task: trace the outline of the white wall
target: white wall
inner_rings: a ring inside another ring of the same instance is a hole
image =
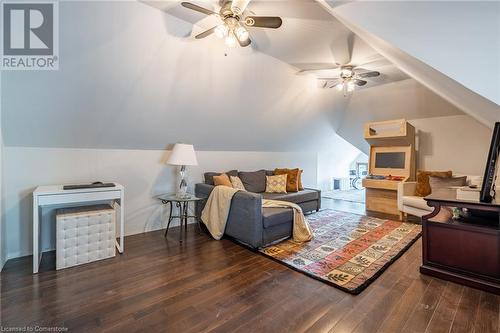
[[[4,193],[3,178],[4,180],[3,171],[3,156],[4,146],[2,128],[2,110],[1,106],[2,94],[1,83],[2,71],[0,71],[0,271],[2,270],[6,260],[6,249],[5,234],[6,236],[5,230],[4,211],[3,206],[4,208]]]
[[[318,152],[318,186],[321,190],[326,191],[332,190],[332,178],[342,178],[349,177],[349,173],[350,165],[355,158],[361,153],[360,150],[355,147],[348,142],[341,138],[337,140],[333,141],[329,149],[322,150]]]
[[[296,69],[285,63],[250,47],[227,49],[214,35],[198,41],[189,36],[193,25],[137,1],[61,1],[59,13],[60,25],[60,65],[58,71],[8,71],[2,76],[3,84],[4,139],[7,146],[132,149],[163,149],[166,142],[191,142],[202,150],[293,151],[316,147],[320,141],[327,142],[335,133],[324,121],[325,114],[330,115],[336,103],[343,99],[330,90],[318,89],[315,77],[296,76]],[[279,33],[279,29],[270,33]]]
[[[488,152],[492,134],[492,130],[487,127],[468,115],[462,115],[460,116],[439,117],[420,119],[414,119],[409,121],[417,129],[417,147],[418,151],[417,158],[417,162],[418,168],[428,170],[451,170],[455,173],[459,174],[476,175],[482,176],[483,175]]]
[[[31,212],[31,194],[36,186],[41,185],[97,181],[115,181],[125,185],[125,231],[127,235],[158,229],[162,227],[159,203],[152,198],[156,194],[172,192],[177,181],[177,173],[174,168],[163,164],[168,152],[164,150],[120,150],[41,148],[5,147],[5,205],[8,258],[31,254],[32,225]],[[189,167],[190,185],[201,180],[203,171],[226,171],[231,169],[248,170],[255,170],[263,168],[288,167],[301,167],[304,171],[304,185],[315,186],[317,179],[316,153],[260,152],[221,152],[201,151],[197,152],[199,167]],[[53,222],[53,210],[43,210],[44,231],[42,233],[42,247],[47,250],[53,247],[54,226]]]
[[[369,151],[369,144],[364,140],[363,133],[363,127],[366,122],[405,118],[408,120],[413,119],[428,118],[440,116],[463,115],[463,112],[453,105],[412,79],[409,79],[357,91],[349,98],[344,114],[337,132],[341,136],[367,154]]]
[[[374,49],[393,63],[404,72],[481,122],[492,129],[494,121],[500,121],[500,61],[500,3],[493,1],[463,1],[441,2],[397,1],[381,2],[359,1],[339,4],[329,1],[330,5],[323,0],[318,0],[332,14]]]

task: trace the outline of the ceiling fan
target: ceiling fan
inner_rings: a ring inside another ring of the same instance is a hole
[[[311,69],[301,69],[298,73],[303,73],[326,70],[334,70],[339,69],[339,77],[319,77],[318,79],[324,81],[323,88],[331,88],[335,87],[338,91],[343,91],[344,95],[345,96],[354,90],[356,86],[364,86],[369,82],[363,79],[380,76],[380,72],[372,70],[368,70],[357,66],[351,63],[355,36],[352,32],[346,31],[339,40],[335,43],[335,47],[332,52],[336,61],[335,65],[329,65],[325,66],[321,65]],[[371,66],[383,63],[385,66],[386,60],[377,55],[377,57],[368,62],[363,64],[362,66]]]
[[[233,0],[235,1],[220,0],[221,9],[218,13],[189,2],[182,2],[181,5],[186,8],[208,15],[213,15],[219,17],[222,21],[222,23],[195,36],[196,39],[202,39],[214,33],[218,37],[225,40],[225,44],[229,47],[234,47],[237,43],[242,47],[250,46],[251,42],[250,35],[247,28],[267,28],[278,29],[282,24],[282,19],[279,17],[257,16],[251,15],[244,15],[250,0]]]
[[[367,84],[366,78],[376,77],[380,75],[380,72],[376,71],[369,71],[362,68],[349,65],[340,66],[340,74],[338,78],[323,78],[325,81],[322,88],[331,88],[335,87],[339,91],[343,91],[345,97],[348,92],[353,92],[356,86],[363,86]]]

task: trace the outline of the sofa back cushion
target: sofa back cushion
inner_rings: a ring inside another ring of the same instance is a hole
[[[212,177],[221,175],[223,173],[213,172],[206,172],[205,174],[204,172],[204,177],[205,183],[210,185],[214,185],[214,181]],[[225,172],[229,177],[232,176],[238,176],[238,171],[236,170],[231,170],[227,172]]]
[[[242,182],[246,190],[250,192],[259,193],[265,192],[266,186],[266,170],[261,170],[257,171],[247,172],[243,171],[239,172],[238,175]]]

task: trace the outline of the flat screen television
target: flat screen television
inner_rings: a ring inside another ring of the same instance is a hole
[[[497,168],[497,164],[499,156],[500,142],[500,122],[496,122],[494,128],[491,142],[487,160],[484,174],[483,181],[480,194],[480,201],[482,202],[489,203],[493,200],[495,188],[494,187],[496,176]]]

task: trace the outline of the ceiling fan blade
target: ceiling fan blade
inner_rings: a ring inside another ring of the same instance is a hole
[[[333,65],[331,66],[326,66],[315,68],[302,69],[296,73],[299,73],[297,74],[306,73],[319,71],[328,70],[334,70],[339,68],[339,66]]]
[[[250,38],[246,38],[248,39],[244,41],[240,41],[238,38],[236,38],[238,42],[241,47],[246,47],[250,45],[251,44],[251,40]]]
[[[279,17],[275,17],[253,16],[247,16],[245,19],[245,25],[248,27],[272,28],[274,29],[279,28],[282,24],[282,19]]]
[[[358,86],[362,86],[366,85],[367,81],[358,79],[354,79],[354,83]]]
[[[335,80],[331,80],[327,81],[328,85],[327,88],[333,88],[337,86],[340,82],[341,81],[337,79]]]
[[[243,13],[251,0],[233,0],[231,3],[231,11],[235,14],[239,16]]]
[[[195,39],[201,39],[206,37],[212,34],[214,31],[216,27],[214,27],[201,33],[195,36]]]
[[[356,74],[356,76],[361,78],[376,77],[380,75],[380,72],[376,71],[370,71],[368,72]],[[355,69],[359,70],[363,70],[364,69],[358,68]]]
[[[189,2],[181,2],[181,5],[186,8],[202,13],[208,15],[219,15],[215,12],[213,12],[213,11],[199,6]]]

